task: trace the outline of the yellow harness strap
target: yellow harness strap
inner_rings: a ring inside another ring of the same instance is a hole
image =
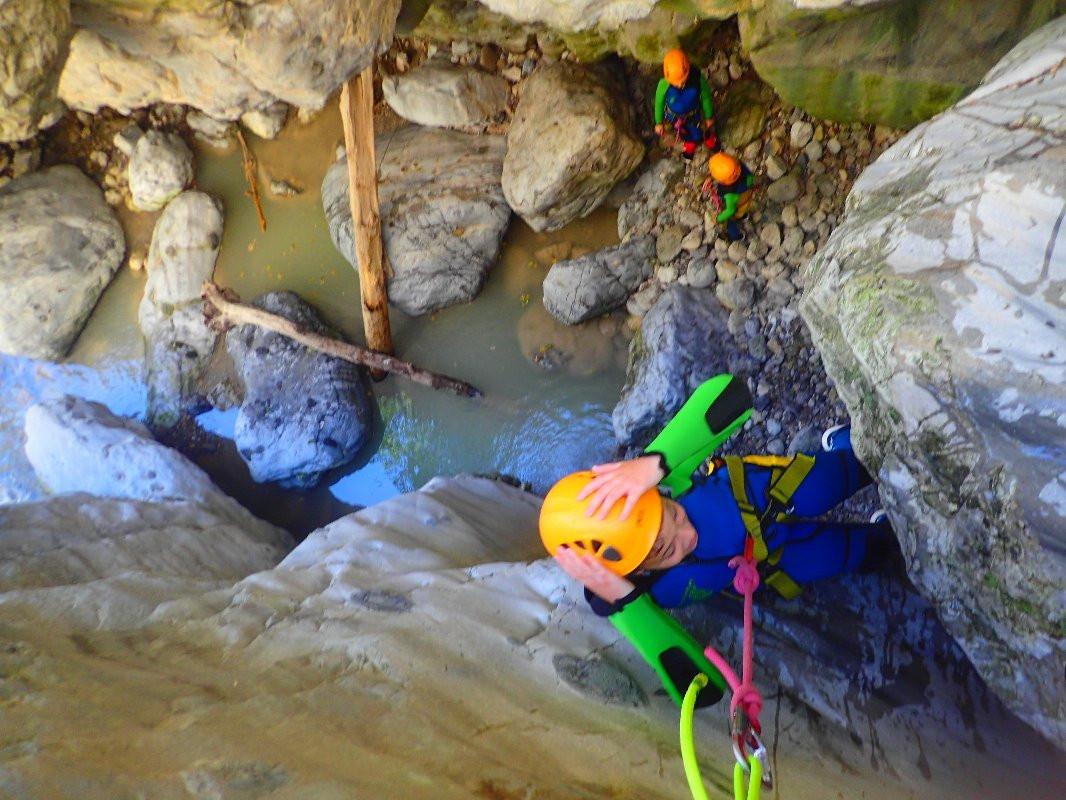
[[[745,457],[727,456],[723,460],[727,468],[732,492],[748,535],[753,541],[753,553],[757,563],[768,559],[768,550],[763,535],[764,525],[780,521],[786,518],[791,505],[791,498],[808,474],[815,463],[814,457],[800,453],[791,458],[775,456],[749,456]],[[766,508],[760,516],[749,500],[745,484],[744,467],[745,463],[772,468]],[[788,600],[800,594],[801,588],[783,570],[778,569],[765,579],[768,584]],[[780,547],[768,563],[775,564],[781,559]]]

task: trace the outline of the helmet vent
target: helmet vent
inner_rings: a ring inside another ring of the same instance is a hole
[[[605,560],[616,562],[622,560],[622,555],[618,550],[611,546],[609,546],[599,553],[599,556]]]

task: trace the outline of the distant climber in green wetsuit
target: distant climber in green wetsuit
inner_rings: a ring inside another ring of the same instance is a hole
[[[713,155],[709,161],[710,178],[704,183],[704,192],[710,191],[720,205],[717,209],[716,222],[725,225],[728,238],[733,242],[744,237],[736,221],[747,215],[751,202],[754,177],[750,169],[736,158],[724,152],[720,152]]]
[[[712,91],[700,70],[692,71],[687,57],[683,51],[675,49],[668,51],[663,61],[664,78],[660,79],[656,91],[654,113],[656,135],[662,136],[667,127],[673,127],[679,140],[683,142],[683,157],[689,160],[693,158],[696,148],[701,142],[713,149],[717,143],[716,137],[710,130],[713,123]]]

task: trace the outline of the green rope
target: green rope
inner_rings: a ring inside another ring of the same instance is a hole
[[[700,690],[708,684],[708,677],[702,673],[698,673],[693,679],[683,698],[680,723],[681,751],[686,777],[694,800],[708,800],[708,796],[704,787],[696,759],[693,732],[693,719],[696,699]]]
[[[691,682],[683,698],[680,721],[680,742],[683,764],[690,791],[694,800],[710,800],[704,787],[696,758],[694,743],[693,722],[696,698],[701,689],[708,685],[709,679],[704,673],[698,673]],[[749,768],[746,772],[738,762],[734,766],[734,790],[735,800],[760,800],[763,771],[762,762],[753,754],[748,757]]]

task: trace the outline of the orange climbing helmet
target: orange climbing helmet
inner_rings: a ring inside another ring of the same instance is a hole
[[[626,575],[634,571],[648,555],[658,535],[663,515],[662,498],[654,488],[641,495],[629,516],[624,520],[618,520],[625,499],[619,499],[611,508],[605,519],[599,519],[597,515],[586,517],[585,512],[589,499],[576,500],[577,495],[596,474],[591,471],[580,471],[564,477],[553,486],[545,497],[540,513],[539,528],[542,541],[548,552],[553,554],[560,545],[591,553],[613,572],[619,575]]]
[[[735,157],[723,152],[718,152],[711,157],[709,161],[709,170],[713,179],[720,184],[729,185],[738,180],[741,174],[741,164]]]
[[[679,49],[672,49],[666,53],[663,62],[664,75],[668,83],[677,88],[683,86],[688,78],[690,69],[690,63],[685,53]]]

